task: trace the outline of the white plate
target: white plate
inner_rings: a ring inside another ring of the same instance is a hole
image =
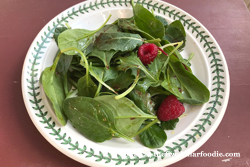
[[[22,77],[22,88],[24,101],[29,114],[33,122],[42,135],[56,148],[66,155],[79,162],[92,166],[123,166],[127,165],[146,166],[166,166],[182,159],[199,148],[211,136],[218,126],[221,121],[227,107],[230,86],[228,68],[222,52],[216,41],[204,26],[186,12],[170,4],[160,1],[152,0],[137,1],[150,10],[153,9],[155,14],[164,17],[170,22],[179,19],[183,24],[187,33],[187,41],[185,49],[182,53],[185,58],[194,51],[195,55],[191,61],[194,74],[207,86],[211,93],[211,96],[208,103],[200,106],[190,106],[186,105],[186,116],[181,118],[179,123],[174,131],[167,131],[168,140],[162,148],[156,149],[150,149],[143,146],[140,142],[130,143],[123,139],[114,139],[100,143],[96,143],[87,139],[76,131],[69,122],[65,127],[60,126],[47,100],[41,84],[39,82],[39,78],[44,68],[52,65],[53,60],[58,48],[52,38],[54,28],[61,26],[67,22],[73,28],[97,29],[111,13],[112,16],[108,23],[111,23],[119,17],[128,17],[132,16],[132,9],[129,1],[107,0],[96,1],[93,0],[80,3],[64,11],[49,22],[38,34],[31,45],[26,57],[23,68]],[[161,156],[170,151],[177,153],[182,152],[175,156]]]

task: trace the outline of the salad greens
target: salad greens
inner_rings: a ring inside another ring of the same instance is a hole
[[[81,133],[87,138],[96,142],[102,142],[109,140],[113,137],[120,137],[132,142],[134,141],[133,137],[139,136],[142,144],[149,148],[157,148],[162,147],[167,139],[166,130],[173,130],[179,121],[179,118],[168,121],[159,121],[157,117],[157,111],[162,102],[167,96],[172,95],[176,96],[180,102],[196,105],[200,105],[208,101],[210,93],[206,86],[194,76],[190,67],[190,61],[194,54],[187,60],[182,57],[181,52],[185,46],[186,38],[186,33],[181,21],[175,21],[169,24],[163,17],[157,16],[139,4],[135,4],[131,1],[134,16],[130,18],[120,18],[111,24],[107,24],[111,16],[111,14],[107,19],[100,27],[95,30],[79,29],[72,29],[67,23],[66,27],[60,27],[56,28],[53,36],[59,48],[59,51],[52,66],[48,67],[44,70],[40,79],[46,94],[52,105],[58,119],[62,125],[67,125],[67,120]],[[158,48],[158,54],[151,64],[144,65],[137,55],[138,48],[145,43],[154,43]]]

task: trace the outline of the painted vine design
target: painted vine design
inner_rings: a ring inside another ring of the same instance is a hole
[[[48,32],[44,32],[44,35],[41,36],[42,43],[37,42],[37,47],[39,48],[34,47],[35,54],[32,52],[33,60],[29,59],[30,64],[28,73],[30,77],[27,81],[30,85],[28,86],[29,92],[27,93],[34,98],[29,100],[34,105],[32,108],[37,111],[36,116],[42,119],[39,121],[47,126],[43,127],[49,129],[53,132],[49,133],[54,136],[56,140],[62,141],[61,144],[69,146],[69,150],[74,150],[78,152],[78,154],[85,154],[86,158],[95,157],[97,162],[101,161],[105,161],[105,163],[109,163],[113,160],[118,165],[124,163],[128,166],[132,161],[135,165],[141,161],[146,165],[151,160],[155,161],[159,160],[157,155],[161,155],[161,159],[164,159],[165,153],[175,153],[176,150],[181,151],[183,146],[187,148],[189,143],[189,141],[196,142],[197,135],[201,137],[203,132],[205,132],[205,125],[210,125],[212,124],[210,120],[215,118],[214,113],[218,113],[216,106],[222,103],[218,100],[223,98],[223,96],[219,94],[225,90],[221,86],[226,84],[222,80],[225,78],[219,74],[224,72],[220,63],[221,60],[215,57],[220,54],[214,50],[216,49],[212,42],[208,42],[209,35],[204,35],[205,31],[199,31],[200,27],[190,19],[185,19],[186,15],[180,15],[180,12],[174,10],[168,10],[171,8],[162,4],[156,3],[153,4],[153,1],[139,0],[136,2],[141,4],[149,9],[153,9],[159,13],[168,14],[169,17],[175,19],[173,20],[179,19],[187,29],[191,28],[192,32],[197,34],[195,38],[200,38],[200,42],[204,42],[203,46],[209,54],[208,58],[212,58],[210,63],[213,75],[215,74],[212,84],[217,86],[212,91],[211,100],[209,103],[212,105],[206,109],[209,112],[204,113],[205,118],[200,119],[200,124],[195,125],[196,128],[190,129],[195,133],[191,134],[186,134],[187,139],[179,139],[180,143],[173,142],[174,147],[166,146],[167,150],[157,149],[158,153],[151,151],[152,156],[148,156],[143,153],[141,158],[134,154],[132,158],[128,155],[124,158],[119,155],[113,156],[109,153],[105,155],[101,152],[97,153],[91,148],[87,151],[87,146],[80,147],[78,142],[72,143],[71,138],[65,133],[61,135],[61,128],[56,129],[51,117],[47,118],[48,111],[43,112],[44,105],[40,105],[42,99],[40,98],[39,85],[38,80],[36,80],[38,73],[38,69],[35,67],[40,64],[36,61],[42,58],[40,55],[44,53],[42,50],[46,48],[45,44],[50,42],[55,28],[59,26],[64,26],[63,23],[68,22],[69,19],[73,19],[80,14],[88,13],[90,10],[94,11],[100,7],[105,8],[106,6],[110,7],[111,5],[130,6],[130,0],[102,0],[99,2],[96,0],[94,3],[90,2],[87,4],[80,5],[78,9],[73,8],[67,12],[67,16],[61,16],[61,18],[57,18],[53,23],[53,27],[47,26]]]

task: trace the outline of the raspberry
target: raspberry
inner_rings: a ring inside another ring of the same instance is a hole
[[[151,43],[146,43],[140,46],[138,51],[138,55],[141,61],[144,65],[146,65],[150,64],[154,60],[158,53],[158,48],[155,44]]]
[[[181,102],[179,102],[177,98],[173,95],[171,95],[164,99],[159,108],[157,114],[158,119],[162,121],[167,121],[175,119],[182,115],[185,111],[185,109]]]

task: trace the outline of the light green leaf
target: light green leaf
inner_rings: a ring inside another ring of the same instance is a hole
[[[65,97],[63,84],[62,80],[59,75],[56,74],[56,67],[61,56],[61,53],[59,53],[56,58],[52,66],[44,69],[42,77],[42,83],[45,93],[51,102],[56,115],[59,121],[63,126],[66,125],[67,121],[67,118],[64,113],[62,108],[63,102],[66,97]]]

